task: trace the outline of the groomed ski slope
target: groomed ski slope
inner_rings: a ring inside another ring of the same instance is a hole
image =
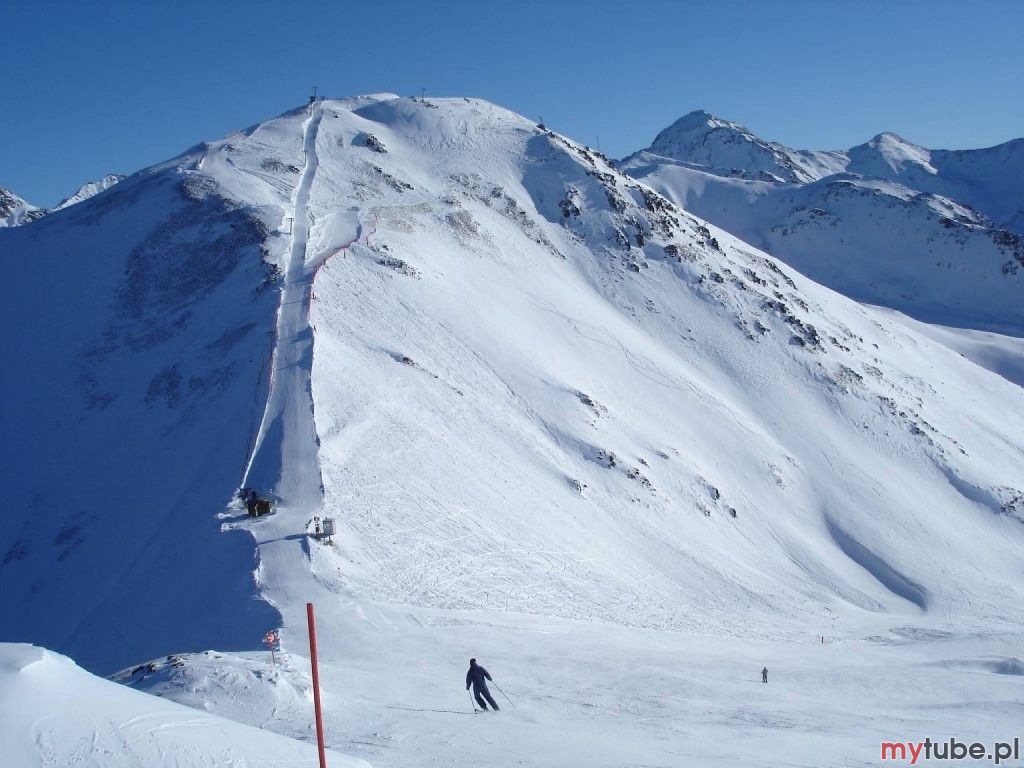
[[[330,648],[331,661],[321,664],[328,747],[384,767],[502,765],[618,768],[640,766],[879,766],[880,742],[950,738],[987,742],[1010,741],[1019,734],[1022,674],[1019,633],[967,634],[955,622],[944,629],[909,626],[888,628],[873,636],[838,622],[842,639],[783,641],[637,630],[488,612],[443,612],[390,608],[330,599],[319,596],[320,642]],[[285,667],[272,668],[268,653],[216,658],[188,657],[184,668],[158,670],[134,686],[197,708],[297,738],[312,739],[307,663],[298,632],[287,633]],[[473,715],[463,681],[469,653],[477,655],[515,705],[491,687],[502,712]],[[760,683],[760,669],[769,668],[769,684]]]

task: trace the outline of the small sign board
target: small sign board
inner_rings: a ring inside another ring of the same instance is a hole
[[[267,632],[263,641],[268,647],[272,656],[272,664],[276,664],[275,650],[279,639],[278,631],[272,630]]]
[[[335,522],[333,518],[324,518],[322,522],[322,535],[326,538],[332,537],[335,533]]]

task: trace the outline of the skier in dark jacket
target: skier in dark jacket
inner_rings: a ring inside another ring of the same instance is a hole
[[[768,671],[766,667],[762,668],[762,673],[763,683],[767,683],[768,681]]]
[[[466,690],[468,691],[472,685],[475,698],[482,710],[487,710],[487,704],[488,702],[495,711],[501,710],[491,695],[485,681],[492,679],[487,670],[478,664],[475,658],[469,660],[470,666],[466,676]]]

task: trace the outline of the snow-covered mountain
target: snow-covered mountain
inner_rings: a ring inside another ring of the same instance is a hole
[[[845,158],[841,152],[797,151],[778,143],[763,141],[740,124],[718,118],[705,111],[692,111],[658,134],[646,153],[694,165],[724,176],[776,182],[807,182],[844,170]]]
[[[98,180],[84,184],[72,195],[64,199],[52,209],[40,208],[30,204],[9,190],[0,187],[0,227],[10,227],[23,225],[39,219],[56,211],[62,210],[90,198],[122,181],[126,177],[118,174],[110,174]]]
[[[16,372],[0,381],[9,514],[0,538],[6,635],[66,651],[91,669],[109,672],[158,656],[215,648],[241,655],[187,657],[181,675],[160,678],[158,692],[300,737],[310,733],[291,705],[266,710],[265,670],[251,658],[267,628],[281,626],[286,681],[302,670],[306,601],[317,603],[331,744],[382,764],[427,765],[454,750],[469,763],[494,743],[525,765],[669,763],[694,757],[675,702],[716,697],[700,734],[716,736],[725,762],[754,764],[759,747],[728,730],[772,727],[751,717],[747,678],[723,676],[719,665],[781,663],[810,685],[826,656],[810,656],[821,634],[839,634],[860,649],[807,704],[764,704],[815,745],[813,710],[843,723],[875,694],[833,695],[848,679],[868,680],[886,665],[886,646],[955,636],[973,640],[915,651],[898,664],[957,660],[940,685],[977,695],[970,653],[999,654],[1024,617],[1024,390],[912,326],[815,283],[758,249],[688,213],[591,150],[490,103],[472,99],[408,99],[379,95],[317,103],[181,154],[35,225],[0,231],[0,258],[17,291],[4,303],[5,348]],[[525,712],[515,730],[466,740],[461,666],[470,654],[502,660]],[[854,737],[847,732],[789,759],[796,764],[845,764]],[[239,486],[256,487],[276,500],[274,516],[250,521],[233,496]],[[979,738],[1015,721],[1009,704],[978,719]],[[337,521],[333,547],[311,537],[314,515]],[[680,666],[700,656],[707,691]],[[647,691],[648,670],[656,670],[664,700]],[[940,706],[929,725],[963,714]]]
[[[658,135],[651,147],[622,161],[623,170],[651,185],[681,206],[794,266],[803,273],[858,300],[896,308],[922,320],[1024,335],[1024,239],[1019,235],[1024,208],[1024,193],[1014,181],[1024,169],[1024,141],[1015,141],[989,149],[954,152],[925,150],[888,133],[846,152],[806,152],[763,141],[738,125],[695,111]]]
[[[60,210],[83,201],[113,186],[123,180],[126,176],[119,174],[109,174],[97,180],[86,183],[80,187],[71,195],[60,202],[53,210]]]
[[[888,131],[875,137],[871,141],[848,150],[844,170],[851,173],[898,182],[902,185],[918,191],[951,198],[970,206],[990,219],[997,227],[1024,235],[1024,186],[1019,182],[1024,170],[1024,139],[1016,139],[990,148],[966,150],[931,150],[919,147]]]
[[[690,112],[661,132],[643,153],[673,160],[716,175],[760,181],[792,183],[808,183],[837,174],[846,173],[895,182],[913,190],[953,198],[974,208],[989,218],[998,227],[1024,234],[1024,191],[1018,181],[1024,170],[1024,139],[1016,139],[990,148],[966,150],[932,150],[920,147],[891,132],[881,133],[866,143],[841,151],[799,150],[759,138],[742,125],[716,117],[704,111]]]
[[[6,188],[0,187],[0,227],[12,227],[27,223],[45,215],[46,211],[30,204],[22,198]]]

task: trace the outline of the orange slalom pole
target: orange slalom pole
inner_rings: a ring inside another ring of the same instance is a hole
[[[327,768],[325,752],[318,668],[314,613],[313,604],[307,602],[307,616],[311,661],[312,680],[314,697],[316,729],[319,755],[319,762],[320,768]]]

